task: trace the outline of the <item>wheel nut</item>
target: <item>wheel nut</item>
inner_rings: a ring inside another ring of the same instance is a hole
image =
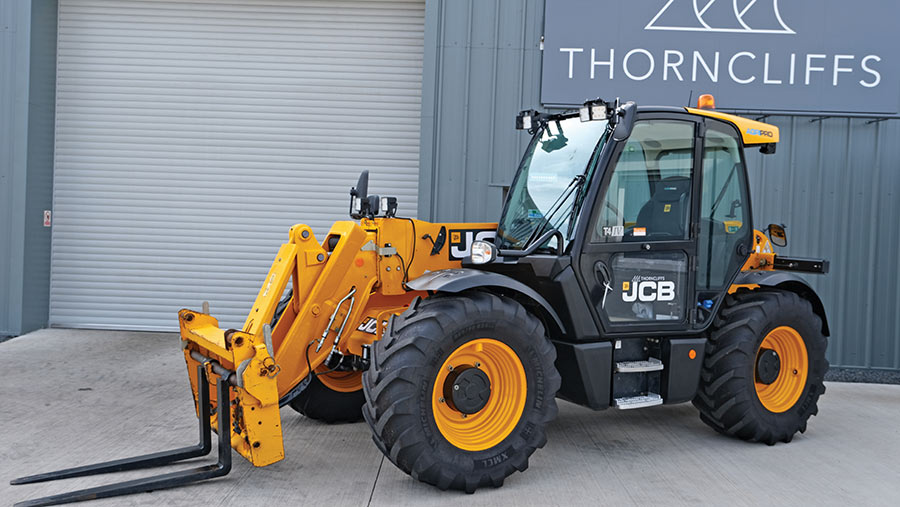
[[[459,385],[454,385],[454,390],[459,390]]]

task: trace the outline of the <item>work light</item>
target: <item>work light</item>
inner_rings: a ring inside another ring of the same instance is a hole
[[[579,117],[582,122],[585,122],[599,120],[605,120],[609,115],[609,109],[607,103],[601,99],[598,98],[584,103],[579,109]]]
[[[471,248],[471,260],[473,264],[486,264],[492,262],[496,257],[495,246],[489,242],[483,241],[473,241]]]

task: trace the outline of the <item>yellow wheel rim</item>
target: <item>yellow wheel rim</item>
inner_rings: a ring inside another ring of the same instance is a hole
[[[808,356],[806,346],[800,334],[793,328],[786,326],[780,326],[769,332],[760,345],[757,355],[757,364],[760,353],[766,349],[771,349],[777,354],[780,361],[780,370],[776,379],[770,384],[766,384],[756,381],[755,386],[757,395],[760,401],[767,410],[774,413],[782,413],[792,408],[800,397],[806,384],[808,373]]]
[[[523,366],[517,354],[507,345],[494,339],[477,339],[466,343],[452,352],[437,373],[433,390],[432,408],[437,428],[448,442],[458,448],[469,451],[481,451],[497,445],[511,433],[518,423],[525,405],[527,394],[527,382]],[[487,403],[476,413],[467,415],[454,409],[444,398],[444,387],[453,368],[476,367],[486,374],[490,382],[491,390]]]
[[[328,368],[321,364],[315,371],[321,374],[316,377],[325,386],[334,391],[341,392],[354,392],[362,389],[362,372],[337,372],[323,373],[328,371]]]

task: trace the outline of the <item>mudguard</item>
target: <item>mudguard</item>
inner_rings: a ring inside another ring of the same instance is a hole
[[[812,303],[814,313],[822,319],[822,331],[825,336],[830,336],[828,324],[824,305],[815,291],[805,280],[793,273],[775,270],[777,271],[744,271],[738,274],[734,282],[735,285],[743,285],[750,284],[768,287],[774,287],[794,292]]]
[[[565,329],[560,318],[550,304],[536,291],[524,284],[508,276],[491,272],[468,268],[461,268],[457,269],[448,269],[429,272],[407,283],[408,287],[414,290],[456,293],[475,288],[504,289],[515,292],[531,300],[544,311],[547,316],[552,319],[558,330],[564,333]]]

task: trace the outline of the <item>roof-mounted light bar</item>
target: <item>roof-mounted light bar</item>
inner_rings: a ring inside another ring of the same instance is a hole
[[[599,120],[606,120],[612,113],[610,106],[607,102],[599,98],[593,100],[587,101],[579,108],[579,117],[582,122],[585,122]]]
[[[520,112],[519,112],[516,118],[516,130],[522,130],[532,131],[539,127],[542,114],[535,110],[525,110]]]

